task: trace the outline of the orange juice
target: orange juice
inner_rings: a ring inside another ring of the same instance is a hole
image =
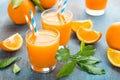
[[[86,4],[87,8],[95,10],[100,10],[105,9],[107,1],[108,0],[86,0]]]
[[[86,0],[86,13],[93,16],[99,16],[104,14],[106,5],[107,4],[107,0]]]
[[[59,46],[59,36],[60,34],[54,31],[46,30],[41,30],[36,33],[36,38],[32,40],[32,34],[31,32],[27,32],[26,35],[26,44],[28,52],[30,62],[33,70],[39,72],[43,72],[44,74],[44,68],[49,70],[49,68],[53,67],[56,63],[56,61],[55,56]],[[48,70],[47,72],[49,72]]]
[[[69,41],[70,40],[71,28],[72,14],[69,12],[68,14],[67,12],[62,15],[64,17],[65,21],[64,23],[64,21],[61,17],[61,22],[59,18],[58,19],[58,14],[57,16],[56,11],[50,9],[45,11],[44,11],[41,16],[42,18],[42,25],[43,29],[48,29],[49,27],[53,27],[59,30],[60,32],[60,45],[66,45]]]

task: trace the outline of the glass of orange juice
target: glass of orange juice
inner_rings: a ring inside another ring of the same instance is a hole
[[[90,15],[96,16],[103,15],[107,4],[108,0],[85,0],[86,6],[86,13]]]
[[[71,28],[72,14],[68,9],[68,11],[66,10],[62,15],[58,15],[56,12],[58,11],[54,9],[49,9],[44,11],[43,11],[41,15],[42,21],[42,27],[43,29],[47,29],[51,27],[53,27],[59,30],[60,32],[60,44],[61,46],[65,46],[69,41],[70,40]]]
[[[59,42],[60,34],[58,30],[56,29],[52,29],[52,28],[48,30],[39,30],[34,34],[37,36],[33,36],[32,32],[29,29],[26,33],[26,45],[28,53],[30,64],[31,62],[31,67],[33,70],[34,71],[42,73],[46,73],[50,72],[54,69],[56,65],[56,61],[55,56],[59,46]]]

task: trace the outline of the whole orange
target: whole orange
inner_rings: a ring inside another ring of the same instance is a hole
[[[57,0],[40,0],[40,3],[43,8],[47,9],[53,7],[57,2]]]
[[[30,16],[29,11],[32,10],[35,15],[35,7],[33,3],[32,4],[31,0],[22,0],[24,1],[20,4],[21,5],[15,8],[12,7],[12,2],[9,3],[8,8],[8,14],[12,21],[17,24],[25,24],[26,23],[25,16],[25,15],[29,15],[28,16],[30,20]]]
[[[120,22],[116,22],[116,23],[111,24],[106,33],[106,40],[109,47],[112,48],[119,50],[120,50]]]

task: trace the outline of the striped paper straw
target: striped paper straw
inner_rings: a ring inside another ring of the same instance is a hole
[[[64,14],[62,13],[64,12],[67,5],[68,0],[64,0],[63,5],[63,6],[60,11],[60,13]]]
[[[28,25],[34,36],[35,36],[35,32],[31,23],[30,20],[29,20],[27,15],[25,15],[25,18]]]
[[[62,7],[62,0],[59,0],[58,7],[57,14],[61,12],[60,11]]]
[[[29,28],[30,26],[31,31],[33,29],[32,25],[29,20],[27,15],[25,15],[26,23],[27,21]]]
[[[33,14],[32,10],[30,10],[31,22],[32,26],[33,25],[35,33],[36,31],[37,33],[37,28],[35,20]]]
[[[62,7],[62,0],[59,0],[58,4],[57,13],[56,13],[58,17],[58,19],[62,25],[62,23],[61,15],[60,11]]]

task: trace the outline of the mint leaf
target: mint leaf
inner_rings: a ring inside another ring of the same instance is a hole
[[[83,50],[78,51],[76,54],[72,55],[72,58],[75,58],[79,56],[90,56],[94,55],[95,51],[96,51],[95,47],[91,45],[85,46],[84,45],[82,42],[81,49]],[[84,47],[83,48],[83,46],[84,46]]]
[[[84,50],[92,50],[96,48],[92,45],[87,45],[89,46],[85,46]]]
[[[40,4],[40,0],[32,0],[35,5],[41,10],[39,11],[44,11],[44,9]]]
[[[86,62],[84,63],[89,64],[94,64],[100,62],[101,62],[101,60],[97,58],[90,56]]]
[[[63,66],[63,67],[57,75],[58,77],[62,77],[70,75],[73,71],[77,64],[82,70],[83,70],[89,73],[94,74],[99,74],[97,75],[102,74],[106,73],[105,72],[105,70],[101,68],[97,68],[95,64],[101,61],[99,60],[101,59],[99,59],[95,57],[93,57],[94,54],[96,50],[94,46],[92,45],[85,46],[85,45],[84,41],[82,41],[80,46],[80,50],[75,54],[74,55],[70,55],[69,49],[65,48],[63,48],[59,50],[58,51],[56,56],[57,60],[61,61],[62,62],[68,62],[70,60],[72,61],[68,63]]]
[[[90,64],[94,64],[99,62],[101,61],[97,58],[90,56],[91,57],[82,56],[75,59],[81,63]]]
[[[61,48],[61,49],[57,51],[56,55],[56,59],[61,62],[67,62],[70,58],[70,53],[69,49],[65,48]]]
[[[8,66],[14,62],[18,57],[14,57],[0,61],[0,68],[4,68]]]
[[[79,50],[76,54],[72,55],[71,56],[72,59],[75,59],[80,56],[81,52]]]
[[[18,8],[16,7],[20,6],[23,1],[24,0],[12,0],[12,7],[14,8]]]
[[[75,60],[80,61],[88,60],[88,57],[84,56],[78,56],[78,58],[77,56]]]
[[[14,64],[13,69],[13,71],[16,75],[16,73],[20,72],[21,69],[20,68],[17,64]]]
[[[62,69],[61,68],[60,72],[57,73],[57,77],[62,77],[70,75],[73,71],[76,65],[76,63],[77,62],[74,61],[70,62],[64,65]]]
[[[40,0],[32,0],[35,6],[36,4],[36,6],[39,5],[40,5]]]
[[[98,75],[102,74],[105,74],[105,70],[101,68],[98,68],[94,65],[96,64],[88,64],[78,63],[79,67],[83,70],[89,73],[96,74],[100,74]]]
[[[90,56],[94,55],[94,54],[96,50],[94,46],[90,45],[86,46],[85,46],[81,53],[81,56]]]
[[[85,47],[85,45],[84,41],[81,41],[80,49],[81,53],[84,49]]]
[[[81,55],[83,50],[84,50],[85,46],[85,45],[84,41],[81,41],[80,47],[80,51],[79,51],[75,54],[70,57],[75,58]]]

